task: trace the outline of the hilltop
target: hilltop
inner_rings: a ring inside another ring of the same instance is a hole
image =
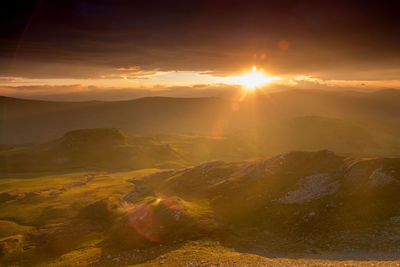
[[[177,152],[167,144],[160,143],[157,139],[149,137],[134,135],[117,129],[109,128],[102,129],[87,129],[68,132],[58,139],[39,145],[12,149],[0,152],[0,170],[5,173],[9,172],[44,171],[59,171],[75,169],[90,169],[95,170],[106,169],[110,170],[115,169],[119,170],[124,169],[139,169],[159,166],[170,167],[174,167],[186,164],[185,162]]]

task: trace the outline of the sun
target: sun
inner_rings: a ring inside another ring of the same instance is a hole
[[[244,89],[248,91],[253,91],[257,88],[265,85],[270,83],[275,80],[279,80],[279,78],[277,77],[272,77],[266,76],[262,70],[257,70],[257,66],[253,66],[252,71],[250,72],[245,73],[241,75],[233,77],[236,82],[237,83],[243,86]]]

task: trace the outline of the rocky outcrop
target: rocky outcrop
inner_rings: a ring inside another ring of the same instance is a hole
[[[304,177],[298,183],[298,188],[292,191],[290,191],[283,197],[276,200],[276,202],[280,203],[289,204],[301,204],[316,200],[325,196],[331,195],[336,193],[340,187],[340,183],[335,175],[328,173],[323,173]]]

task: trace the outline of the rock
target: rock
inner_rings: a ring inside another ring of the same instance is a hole
[[[298,183],[298,187],[296,190],[290,191],[283,197],[276,200],[276,202],[288,204],[300,203],[300,204],[309,202],[311,201],[325,196],[334,194],[339,189],[340,185],[337,181],[333,179],[336,177],[328,173],[323,173],[304,177]]]
[[[400,183],[400,182],[391,175],[384,172],[382,167],[381,167],[371,172],[373,173],[369,176],[369,180],[368,183],[370,187],[373,187],[386,185],[391,183],[398,184]]]

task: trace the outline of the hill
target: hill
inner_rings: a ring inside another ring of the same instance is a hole
[[[361,122],[368,128],[378,128],[382,123],[389,126],[390,131],[400,134],[400,128],[398,124],[400,116],[398,106],[400,99],[400,94],[398,90],[385,90],[373,93],[339,92],[331,92],[311,90],[293,90],[254,96],[241,101],[216,98],[184,98],[150,97],[127,101],[105,102],[98,101],[82,102],[58,102],[16,99],[4,97],[0,97],[0,144],[21,144],[46,142],[72,130],[90,128],[118,128],[138,133],[175,133],[180,132],[219,136],[250,127],[256,127],[271,121],[287,119],[302,116],[321,116]]]
[[[108,128],[106,129],[93,129],[77,130],[66,133],[62,138],[40,145],[5,150],[0,152],[0,169],[2,173],[36,171],[59,171],[75,169],[120,169],[135,169],[160,166],[168,167],[179,166],[186,163],[177,152],[167,144],[161,143],[154,138],[134,135],[117,129]]]
[[[388,128],[377,127],[371,128],[361,122],[334,118],[315,116],[304,116],[288,119],[275,121],[266,123],[257,127],[238,131],[229,135],[229,139],[235,144],[239,144],[255,155],[271,155],[285,152],[291,150],[298,150],[311,151],[325,149],[331,150],[341,154],[363,156],[398,156],[400,151],[399,134],[390,131]]]
[[[193,165],[214,160],[237,161],[276,154],[291,150],[311,151],[325,149],[336,151],[341,155],[369,157],[385,156],[395,157],[400,155],[400,140],[397,134],[381,128],[369,129],[355,122],[323,117],[309,116],[270,122],[260,126],[238,131],[224,136],[210,136],[195,134],[170,134],[166,133],[150,134],[135,134],[115,128],[103,128],[75,130],[66,133],[60,138],[43,144],[28,146],[14,146],[4,147],[0,152],[0,173],[51,171],[70,171],[75,169],[98,170],[130,170],[153,167],[162,168],[173,168]]]
[[[2,128],[0,139],[2,144],[14,144],[41,143],[56,138],[69,131],[73,130],[91,128],[119,128],[137,133],[156,132],[205,132],[218,121],[218,116],[227,104],[223,100],[212,98],[187,99],[183,98],[168,98],[158,97],[144,98],[130,101],[102,102],[97,101],[89,102],[53,102],[29,100],[11,99],[2,97],[0,101],[0,124]]]

